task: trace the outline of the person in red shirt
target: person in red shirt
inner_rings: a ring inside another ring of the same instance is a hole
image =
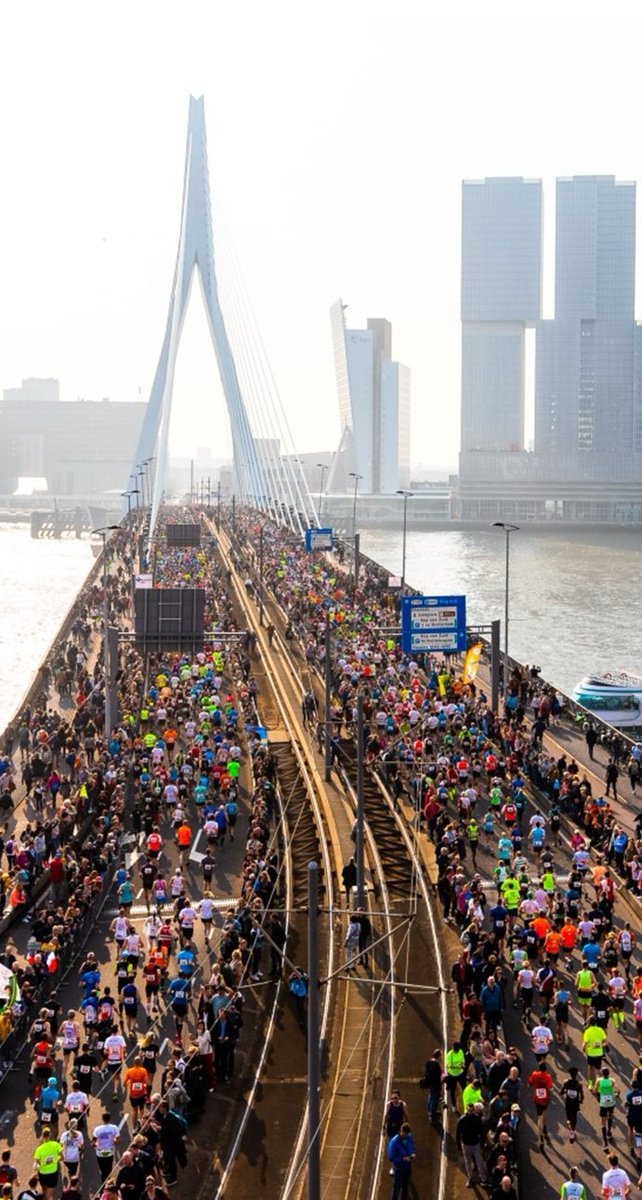
[[[548,1071],[544,1060],[539,1065],[528,1077],[527,1084],[531,1089],[537,1117],[537,1125],[539,1133],[539,1149],[544,1150],[544,1139],[550,1140],[545,1120],[547,1107],[550,1101],[553,1085],[553,1079]]]

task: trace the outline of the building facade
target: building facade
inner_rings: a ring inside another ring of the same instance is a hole
[[[123,491],[127,486],[132,455],[140,430],[146,405],[141,403],[70,401],[37,397],[37,389],[29,388],[24,395],[21,389],[8,389],[0,405],[0,494],[9,495],[16,491],[20,477],[45,478],[49,492],[58,496],[91,495],[111,491]]]
[[[462,239],[462,427],[457,513],[464,518],[478,520],[557,520],[616,523],[642,522],[642,336],[634,318],[635,249],[635,184],[617,182],[613,176],[581,176],[556,181],[555,318],[538,320],[541,291],[535,285],[541,269],[541,187],[518,180],[486,180],[481,184],[464,184]],[[532,324],[535,329],[535,394],[533,447],[527,449],[524,426],[523,333]],[[521,280],[512,276],[522,265]]]
[[[461,279],[462,362],[461,452],[520,450],[524,444],[525,328],[535,325],[541,316],[541,291],[542,193],[541,182],[514,178],[493,178],[462,183],[462,256]]]
[[[368,318],[366,329],[347,329],[345,323],[345,307],[339,299],[331,309],[331,325],[341,431],[341,440],[330,474],[328,490],[337,494],[350,489],[352,473],[360,476],[359,491],[369,495],[391,494],[408,485],[410,477],[410,373],[408,368],[392,360],[392,325],[385,318]]]

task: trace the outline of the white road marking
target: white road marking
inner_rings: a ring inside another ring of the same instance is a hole
[[[202,829],[197,832],[190,850],[189,859],[200,864],[204,858],[205,855],[196,849],[203,830]]]

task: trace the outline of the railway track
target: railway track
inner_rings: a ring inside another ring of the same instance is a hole
[[[436,920],[433,913],[426,857],[408,814],[398,812],[380,778],[366,769],[364,778],[367,860],[370,868],[371,908],[376,914],[372,978],[360,985],[367,993],[372,1018],[362,1026],[356,1045],[343,1028],[334,1034],[335,1069],[329,1073],[322,1119],[324,1138],[322,1148],[323,1200],[384,1196],[388,1193],[389,1181],[381,1169],[382,1149],[380,1122],[387,1092],[393,1081],[405,1091],[416,1084],[425,1060],[436,1046],[446,1049],[447,1005]],[[281,663],[285,665],[291,702],[297,706],[311,683],[321,704],[323,700],[323,680],[303,662],[283,636],[286,618],[275,597],[264,596],[264,606],[276,630],[274,642]],[[434,1131],[414,1175],[417,1188],[424,1186],[441,1199],[445,1189],[446,1164],[443,1141]],[[352,826],[356,805],[356,748],[352,740],[343,740],[340,798]],[[283,1197],[301,1200],[302,1186],[294,1187],[297,1171],[294,1158]],[[344,994],[347,985],[341,980],[336,1001],[345,1015],[349,1007]],[[309,756],[314,754],[309,733],[303,734]],[[330,1132],[333,1125],[341,1131],[339,1136]]]

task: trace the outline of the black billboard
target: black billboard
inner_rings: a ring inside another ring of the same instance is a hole
[[[137,588],[134,593],[134,629],[137,646],[149,649],[158,646],[179,649],[201,644],[203,640],[205,615],[205,590],[201,588]]]
[[[177,547],[181,546],[194,547],[200,547],[201,543],[201,526],[197,523],[168,523],[165,528],[167,544],[170,547]]]

